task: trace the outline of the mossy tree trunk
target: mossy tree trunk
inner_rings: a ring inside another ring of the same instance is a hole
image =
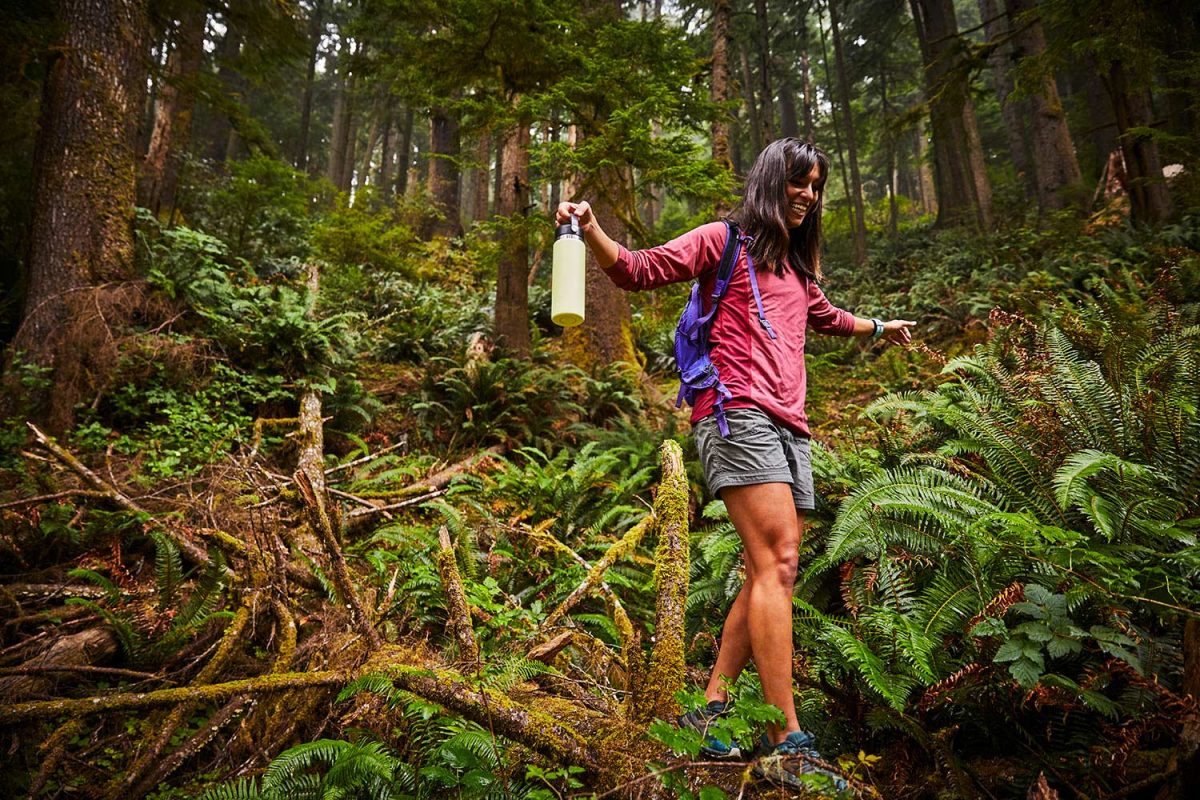
[[[86,301],[102,302],[87,290],[131,277],[134,246],[132,221],[136,190],[135,151],[145,89],[147,29],[147,0],[59,0],[55,9],[65,37],[51,57],[45,82],[38,146],[35,155],[27,287],[21,324],[12,349],[22,360],[48,369],[53,389],[35,400],[39,416],[51,432],[61,432],[71,426],[75,406],[105,382],[110,364],[95,360],[93,343],[105,335],[99,330],[82,331],[75,308]],[[109,325],[120,325],[119,313],[104,316]]]

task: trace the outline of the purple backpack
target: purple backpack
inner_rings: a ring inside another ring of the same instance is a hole
[[[681,384],[675,407],[680,407],[684,401],[694,406],[697,395],[708,388],[714,388],[716,395],[714,412],[721,435],[728,438],[729,430],[724,408],[724,401],[733,397],[720,379],[718,368],[710,361],[708,339],[714,317],[721,299],[726,292],[743,245],[749,243],[750,237],[740,235],[736,223],[724,219],[727,229],[727,236],[711,297],[712,305],[708,313],[704,313],[699,277],[694,281],[689,299],[681,315],[676,329],[674,346],[676,365]],[[757,306],[759,320],[772,340],[777,336],[765,318],[752,259],[746,254],[751,286]]]

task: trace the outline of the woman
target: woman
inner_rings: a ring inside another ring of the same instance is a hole
[[[776,754],[815,754],[812,735],[800,731],[792,689],[792,593],[806,511],[815,507],[809,452],[810,431],[804,409],[806,385],[804,347],[806,328],[833,335],[881,337],[899,345],[910,342],[912,321],[863,319],[833,306],[819,289],[822,195],[829,168],[828,156],[811,144],[791,137],[772,142],[761,152],[747,178],[742,202],[734,215],[745,245],[711,326],[709,355],[729,393],[723,403],[729,436],[723,436],[718,422],[721,406],[712,388],[697,396],[692,415],[696,443],[710,490],[723,500],[744,547],[746,579],[725,620],[718,657],[705,692],[707,707],[684,715],[678,722],[707,734],[708,724],[726,710],[728,688],[753,656],[766,700],[782,710],[783,726],[769,726],[767,737]],[[555,214],[560,225],[575,214],[598,264],[619,287],[637,291],[699,277],[707,312],[728,228],[721,222],[708,223],[658,247],[632,252],[610,239],[599,226],[588,203],[563,202]],[[791,786],[800,784],[798,774],[818,771],[802,758],[768,760],[759,773]],[[740,755],[735,749],[707,735],[703,752],[710,757]]]

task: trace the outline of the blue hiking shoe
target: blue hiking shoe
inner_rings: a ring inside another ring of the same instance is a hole
[[[815,739],[811,733],[800,731],[789,733],[784,741],[774,747],[769,753],[758,758],[752,770],[754,776],[784,786],[812,790],[831,789],[839,793],[847,788],[847,781],[836,773],[830,770],[815,747]]]
[[[705,737],[699,753],[706,757],[716,759],[734,759],[742,757],[741,751],[736,743],[725,744],[709,733],[711,724],[728,711],[728,703],[720,701],[710,701],[707,706],[690,711],[676,718],[678,727],[697,731]]]

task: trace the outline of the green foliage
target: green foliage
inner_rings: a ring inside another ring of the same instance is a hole
[[[191,226],[209,232],[224,243],[232,257],[252,264],[258,274],[268,274],[282,270],[294,269],[294,262],[309,257],[310,206],[314,197],[329,194],[329,188],[280,161],[258,153],[244,160],[228,162],[228,173],[213,172],[199,175],[184,211]]]
[[[282,376],[246,374],[220,361],[212,363],[208,375],[195,376],[187,384],[162,364],[143,365],[149,372],[120,383],[95,410],[82,415],[73,438],[85,450],[102,451],[109,447],[115,452],[140,458],[143,474],[155,478],[194,474],[237,444],[248,440],[256,408],[266,403],[291,400],[291,393],[284,391]],[[130,355],[124,369],[138,373]]]

